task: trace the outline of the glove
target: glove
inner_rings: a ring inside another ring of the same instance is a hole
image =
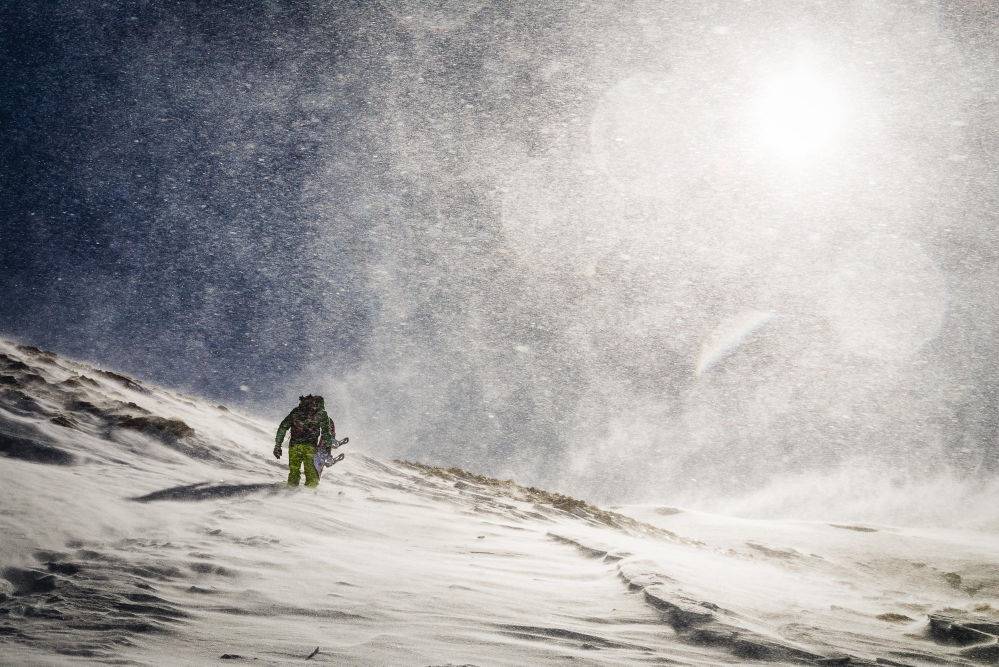
[[[280,445],[276,445],[273,450],[273,455],[274,453],[275,458],[280,459],[282,455],[282,448]]]

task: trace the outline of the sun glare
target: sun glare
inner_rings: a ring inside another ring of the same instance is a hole
[[[798,70],[779,78],[773,79],[761,88],[753,108],[760,142],[783,158],[798,161],[822,154],[834,146],[841,126],[842,102],[840,94],[832,84],[804,70]]]

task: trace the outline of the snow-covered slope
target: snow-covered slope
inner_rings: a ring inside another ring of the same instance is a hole
[[[0,341],[0,531],[0,663],[57,664],[76,660],[160,664],[199,664],[223,659],[267,664],[303,661],[331,664],[742,664],[752,661],[833,664],[978,664],[999,662],[999,538],[983,533],[908,530],[885,527],[743,520],[660,507],[626,507],[608,511],[562,496],[468,474],[366,457],[361,442],[351,443],[346,461],[331,469],[317,491],[283,489],[284,463],[270,457],[272,426],[232,411],[30,348]]]

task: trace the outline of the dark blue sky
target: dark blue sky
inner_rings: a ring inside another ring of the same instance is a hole
[[[303,109],[301,101],[334,70],[353,68],[355,25],[327,24],[329,38],[299,50],[310,19],[304,3],[196,2],[61,3],[5,3],[3,14],[2,127],[2,300],[0,319],[7,334],[221,398],[236,398],[239,384],[268,385],[297,374],[319,342],[325,363],[341,368],[355,359],[372,305],[354,290],[353,265],[362,240],[346,219],[332,241],[342,247],[335,262],[321,264],[302,191],[304,179],[317,169],[317,144],[323,141],[323,162],[338,150],[354,169],[337,186],[336,198],[346,204],[360,195],[354,185],[369,168],[363,133],[337,145],[316,137],[316,126],[334,134],[351,127],[370,80],[342,84],[335,102],[320,108]],[[253,88],[288,76],[292,57],[295,81],[290,95],[262,104]],[[312,314],[328,304],[335,284],[337,327],[327,327]],[[344,5],[345,20],[355,19],[358,9]]]

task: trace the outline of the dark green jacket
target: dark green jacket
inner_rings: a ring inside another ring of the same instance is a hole
[[[283,443],[286,433],[291,430],[290,444],[309,444],[314,445],[321,440],[323,445],[330,446],[335,436],[335,426],[322,405],[314,406],[300,405],[294,409],[282,420],[276,435],[276,446],[280,447]]]

